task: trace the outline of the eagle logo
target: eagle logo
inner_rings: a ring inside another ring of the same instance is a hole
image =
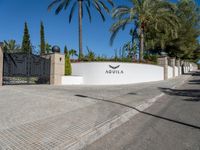
[[[119,68],[120,66],[121,65],[116,66],[113,66],[109,65],[110,68],[115,69]]]

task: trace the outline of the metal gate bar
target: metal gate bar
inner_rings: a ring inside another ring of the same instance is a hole
[[[16,53],[4,53],[4,57],[3,74],[3,83],[4,85],[23,84],[49,84],[50,76],[50,59],[44,58],[40,56],[32,54]]]

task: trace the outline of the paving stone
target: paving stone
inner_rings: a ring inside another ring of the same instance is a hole
[[[70,148],[75,144],[80,143],[80,147],[85,144],[85,140],[81,139],[87,135],[92,135],[86,138],[91,141],[99,133],[98,128],[104,126],[109,121],[113,121],[109,128],[104,128],[108,131],[120,121],[117,121],[118,117],[132,110],[122,105],[124,104],[133,107],[138,107],[161,93],[159,89],[160,87],[171,88],[176,85],[179,85],[190,76],[182,76],[175,79],[164,81],[129,85],[117,86],[49,86],[45,85],[37,86],[5,86],[0,89],[0,150],[47,150],[56,149],[60,150]],[[96,135],[92,133],[97,131]]]

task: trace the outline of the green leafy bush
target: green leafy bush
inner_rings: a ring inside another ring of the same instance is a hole
[[[149,61],[155,63],[157,63],[157,60],[158,56],[156,55],[149,54],[145,54],[144,56],[144,60]]]
[[[84,58],[84,60],[87,61],[95,61],[96,57],[94,52],[90,49],[89,48],[88,46],[87,49],[88,53]]]

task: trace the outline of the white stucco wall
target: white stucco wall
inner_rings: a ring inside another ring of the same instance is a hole
[[[188,67],[186,66],[184,66],[184,73],[188,73]]]
[[[180,65],[180,75],[182,75],[182,67]]]
[[[163,67],[154,65],[145,64],[127,63],[107,62],[90,62],[88,63],[72,63],[72,76],[82,76],[83,78],[83,84],[96,85],[106,85],[125,84],[138,83],[143,82],[156,81],[163,80],[164,75],[163,74],[164,72]],[[117,68],[115,70],[114,66],[115,67]]]
[[[173,68],[169,66],[168,67],[168,78],[172,78],[173,76]]]
[[[79,85],[83,84],[83,77],[81,76],[62,76],[62,82],[61,80],[62,84],[63,85]]]
[[[197,64],[193,63],[190,63],[190,67],[191,69],[189,70],[194,71],[198,70],[198,68]]]
[[[175,76],[178,76],[178,67],[175,66]]]
[[[193,67],[191,63],[189,65],[190,69],[188,70],[193,71]]]

